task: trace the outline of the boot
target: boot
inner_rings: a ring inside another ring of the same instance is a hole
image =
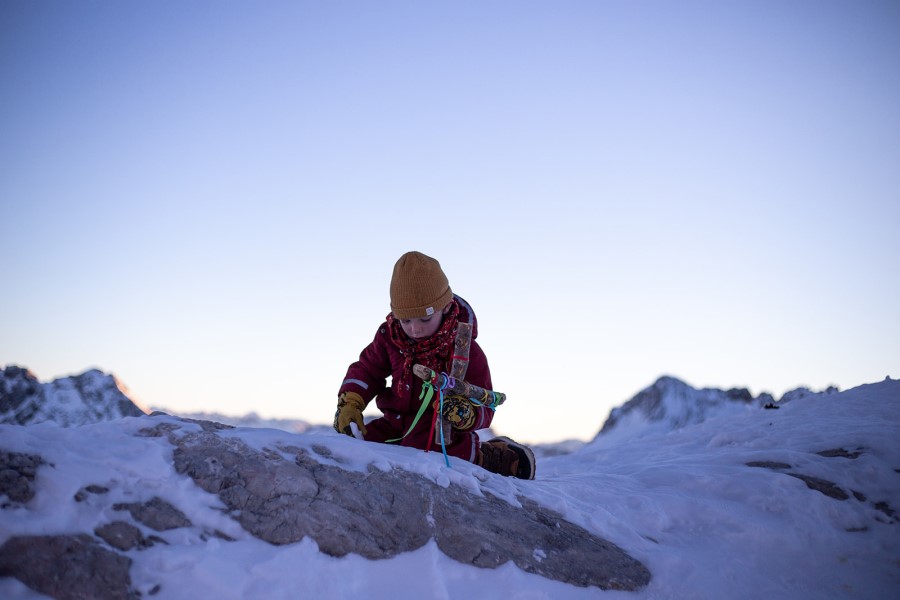
[[[477,455],[477,464],[488,471],[506,476],[512,476],[523,479],[530,480],[534,479],[536,468],[534,455],[530,448],[520,444],[507,437],[497,437],[481,444]]]

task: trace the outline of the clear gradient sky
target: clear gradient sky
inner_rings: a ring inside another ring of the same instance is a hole
[[[147,406],[331,421],[339,382],[389,310],[388,288],[393,262],[413,248],[440,259],[454,289],[475,307],[496,388],[510,397],[495,419],[496,431],[530,442],[592,437],[612,409],[665,373],[697,386],[742,387],[779,394],[798,385],[849,387],[900,375],[900,5],[887,1],[534,2],[484,1],[436,2],[64,2],[3,0],[0,17],[0,363],[28,366],[42,381],[96,367],[114,374]]]

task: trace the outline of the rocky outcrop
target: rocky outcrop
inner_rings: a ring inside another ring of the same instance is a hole
[[[40,456],[0,450],[0,497],[6,495],[10,503],[20,504],[28,502],[34,495],[33,484],[37,470],[44,462]],[[6,508],[5,503],[0,503],[0,507]]]
[[[524,571],[577,586],[621,590],[639,590],[652,578],[648,569],[617,546],[566,520],[558,513],[520,496],[515,505],[484,490],[480,496],[458,485],[441,486],[423,476],[398,469],[383,471],[372,466],[364,473],[344,467],[326,445],[253,449],[230,428],[216,423],[160,417],[154,426],[142,429],[138,434],[171,446],[175,472],[190,477],[202,490],[217,495],[229,516],[251,535],[275,545],[292,544],[310,537],[324,553],[338,558],[352,553],[373,560],[387,559],[420,548],[431,541],[449,558],[475,567],[492,569],[511,562]],[[29,587],[54,598],[132,598],[138,595],[129,578],[130,559],[123,552],[139,552],[158,544],[168,544],[165,534],[176,528],[180,532],[170,540],[189,539],[201,544],[213,537],[229,542],[234,539],[219,531],[194,525],[184,512],[189,510],[156,496],[144,501],[116,502],[109,483],[87,483],[72,496],[82,513],[92,511],[99,516],[118,515],[90,531],[76,535],[11,537],[0,548],[0,576],[16,577]],[[34,496],[35,473],[44,462],[41,457],[4,452],[0,473],[10,473],[6,494],[21,506]],[[150,584],[156,592],[166,587],[164,578]]]
[[[863,503],[868,502],[878,513],[882,513],[875,518],[880,522],[891,525],[897,523],[895,511],[887,500],[871,502],[862,492],[855,490],[846,490],[832,481],[800,472],[789,463],[778,461],[752,461],[745,464],[750,467],[767,469],[793,477],[805,483],[808,488],[835,500],[842,501],[854,500]],[[841,448],[835,448],[814,453],[822,458],[837,458],[855,460],[866,451],[860,447],[852,450]],[[869,528],[850,529],[849,531],[865,531]]]
[[[130,568],[131,559],[104,547],[90,535],[80,535],[13,537],[0,548],[0,577],[15,577],[30,588],[53,598],[62,599],[86,599],[131,600],[139,597],[131,588]]]
[[[162,531],[191,526],[191,522],[186,517],[183,512],[159,497],[155,497],[145,503],[118,503],[113,506],[114,510],[128,511],[135,520],[157,531]]]
[[[139,528],[129,523],[122,521],[117,521],[99,526],[95,529],[94,533],[112,547],[122,551],[126,551],[137,548],[143,548],[151,546],[152,542],[145,538]]]
[[[524,571],[579,586],[596,586],[604,589],[637,590],[650,581],[650,571],[618,547],[565,520],[559,514],[520,497],[520,509],[493,495],[475,496],[457,486],[441,487],[421,476],[399,470],[385,472],[372,468],[366,473],[353,472],[321,461],[310,453],[298,448],[280,448],[262,452],[251,449],[236,437],[221,438],[214,430],[169,437],[177,445],[174,456],[176,470],[191,477],[202,489],[218,495],[246,531],[273,544],[295,543],[307,536],[314,539],[322,552],[338,557],[353,553],[372,559],[383,559],[420,548],[432,538],[448,557],[477,567],[494,568],[511,561]],[[328,458],[327,448],[318,448],[321,457]]]

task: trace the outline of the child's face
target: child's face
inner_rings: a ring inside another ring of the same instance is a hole
[[[417,341],[423,340],[431,336],[436,333],[442,323],[443,315],[447,313],[449,309],[449,305],[444,310],[422,318],[408,319],[399,319],[401,327],[406,335]]]

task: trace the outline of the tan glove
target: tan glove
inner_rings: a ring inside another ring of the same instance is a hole
[[[340,395],[334,422],[333,427],[337,432],[352,436],[352,431],[350,427],[351,422],[355,423],[364,436],[367,432],[363,419],[362,412],[365,407],[365,403],[360,395],[354,392],[345,392]]]

